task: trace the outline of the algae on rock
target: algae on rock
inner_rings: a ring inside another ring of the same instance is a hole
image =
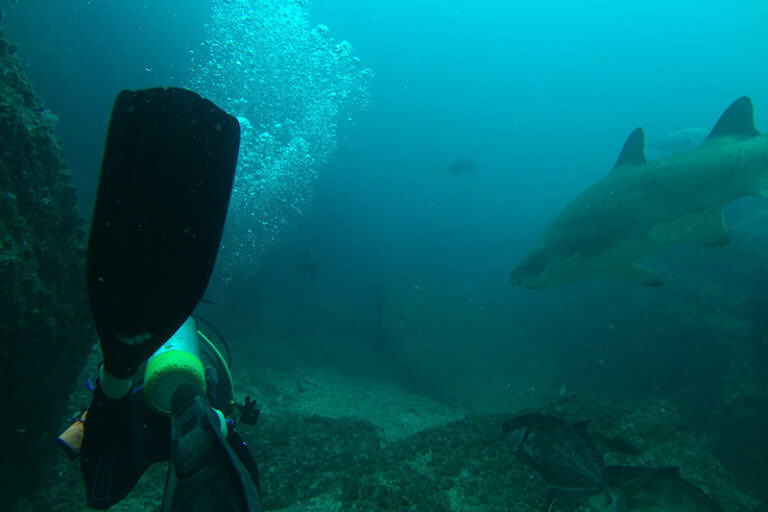
[[[87,352],[95,340],[91,329],[85,291],[84,266],[85,236],[76,209],[76,198],[60,145],[54,137],[50,114],[33,92],[23,74],[13,46],[4,40],[0,32],[0,402],[6,418],[0,427],[0,435],[5,441],[4,455],[0,464],[0,479],[16,484],[0,486],[0,504],[39,485],[38,475],[43,474],[55,448],[55,439],[63,407]]]

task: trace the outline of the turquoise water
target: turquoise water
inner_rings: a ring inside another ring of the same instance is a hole
[[[412,391],[491,414],[516,408],[521,393],[548,399],[573,393],[591,397],[662,398],[676,404],[690,425],[713,440],[711,448],[750,492],[760,492],[753,474],[768,467],[767,445],[759,433],[766,426],[768,358],[765,285],[768,280],[768,207],[762,199],[744,198],[724,209],[732,241],[726,248],[710,249],[680,245],[655,254],[643,262],[666,276],[665,287],[647,288],[607,278],[542,290],[509,287],[508,273],[554,217],[572,198],[608,173],[630,131],[643,125],[648,141],[685,128],[710,129],[730,102],[747,94],[754,102],[757,129],[765,131],[768,112],[768,5],[763,1],[435,2],[210,0],[135,2],[0,1],[1,27],[18,46],[26,73],[57,123],[85,219],[90,215],[109,108],[119,89],[174,85],[194,88],[239,118],[244,137],[225,237],[203,313],[251,357],[237,365],[308,365],[395,382]],[[462,176],[444,172],[457,159],[472,159],[478,168]],[[296,257],[307,252],[317,267],[314,277],[295,269]],[[666,155],[648,147],[649,159]],[[730,438],[746,439],[739,447]]]

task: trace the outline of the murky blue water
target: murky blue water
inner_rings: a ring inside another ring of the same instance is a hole
[[[650,142],[679,129],[709,130],[732,100],[748,94],[754,102],[757,129],[765,129],[768,112],[768,5],[763,1],[544,2],[214,0],[134,2],[2,0],[2,28],[19,46],[26,72],[54,116],[78,190],[83,217],[88,217],[94,194],[107,118],[112,99],[120,89],[173,85],[195,88],[240,119],[244,137],[227,231],[204,313],[238,341],[261,335],[264,352],[284,361],[373,370],[382,378],[402,381],[430,394],[475,404],[482,410],[502,410],[514,403],[510,389],[551,396],[566,392],[634,397],[662,396],[679,404],[693,421],[717,421],[707,413],[746,395],[761,402],[768,362],[765,284],[768,280],[768,204],[746,197],[724,210],[733,243],[719,250],[679,246],[651,256],[646,263],[666,276],[667,286],[648,289],[609,278],[538,291],[509,287],[509,271],[568,201],[610,171],[629,132],[642,125]],[[459,158],[475,161],[478,169],[461,176],[444,171]],[[317,266],[314,278],[296,271],[296,257],[306,253]],[[647,148],[649,158],[667,156],[660,149]]]

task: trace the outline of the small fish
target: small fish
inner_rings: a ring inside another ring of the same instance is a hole
[[[305,376],[297,378],[297,391],[301,393],[313,388],[318,388],[321,386],[317,382],[310,378]]]
[[[514,453],[524,464],[533,470],[549,485],[550,502],[550,511],[556,498],[583,497],[603,493],[607,495],[611,504],[619,510],[620,500],[609,484],[602,456],[588,440],[585,432],[587,421],[571,425],[558,418],[543,414],[532,413],[517,417],[503,424],[502,430]]]
[[[457,175],[467,174],[474,171],[478,168],[478,164],[472,160],[466,159],[458,159],[445,169],[445,173],[446,172]]]
[[[310,258],[310,251],[302,251],[296,256],[295,263],[294,267],[297,273],[301,274],[307,272],[309,272],[311,279],[315,282],[316,274],[316,270],[318,266],[323,262],[319,261],[315,261]]]

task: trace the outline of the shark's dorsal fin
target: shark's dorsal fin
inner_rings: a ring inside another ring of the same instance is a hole
[[[753,104],[749,97],[745,96],[733,102],[723,113],[706,140],[706,142],[719,137],[734,136],[747,138],[760,135],[754,124]]]
[[[638,166],[646,163],[644,152],[645,139],[642,127],[637,127],[630,135],[627,139],[617,160],[613,168],[614,172],[618,168],[628,166]]]

